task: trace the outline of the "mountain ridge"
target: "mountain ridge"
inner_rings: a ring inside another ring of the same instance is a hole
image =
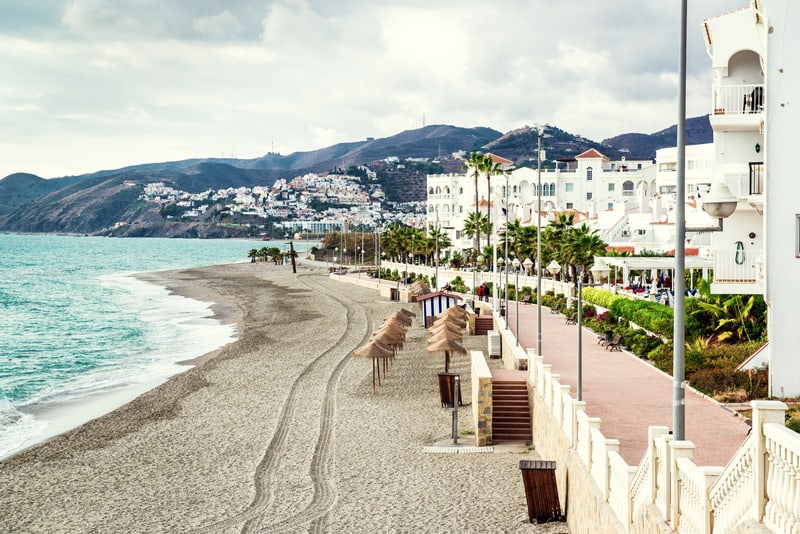
[[[530,127],[521,127],[505,133],[486,127],[465,128],[447,125],[429,125],[383,138],[341,143],[313,151],[297,152],[285,156],[270,152],[252,159],[202,158],[137,165],[74,176],[46,179],[27,173],[15,173],[0,180],[0,231],[33,232],[99,233],[122,221],[130,226],[126,235],[198,237],[228,237],[237,234],[214,222],[180,223],[164,219],[155,208],[137,200],[147,182],[162,182],[173,188],[193,193],[235,187],[270,186],[278,179],[347,168],[364,164],[374,167],[389,202],[425,201],[425,177],[427,173],[460,171],[461,162],[439,158],[456,152],[489,151],[512,160],[519,166],[532,166],[535,158],[536,134]],[[591,147],[614,159],[652,159],[657,148],[675,145],[675,126],[650,134],[624,134],[598,142],[549,126],[542,140],[548,159],[570,159]],[[687,143],[711,142],[711,131],[707,116],[687,120]],[[380,162],[391,157],[428,159],[431,163],[400,166],[391,166]]]

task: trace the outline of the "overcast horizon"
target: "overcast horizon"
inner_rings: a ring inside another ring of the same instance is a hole
[[[504,132],[540,121],[596,141],[626,133],[652,133],[677,123],[679,2],[612,0],[604,3],[574,2],[572,8],[523,0],[423,2],[419,0],[385,2],[300,0],[198,0],[191,2],[136,0],[2,0],[4,15],[0,22],[0,67],[6,75],[0,83],[0,178],[19,171],[50,178],[155,162],[214,157],[255,158],[272,151],[289,154],[372,137],[385,137],[424,125],[483,126]],[[688,4],[687,117],[704,115],[710,112],[711,71],[701,32],[702,19],[747,6],[748,1],[710,0]]]

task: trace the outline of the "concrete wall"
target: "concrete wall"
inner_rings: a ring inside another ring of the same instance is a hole
[[[481,351],[471,351],[471,380],[473,421],[476,438],[476,445],[480,447],[492,444],[492,377],[491,372]]]

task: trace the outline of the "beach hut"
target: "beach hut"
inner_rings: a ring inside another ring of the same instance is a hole
[[[456,306],[461,296],[455,294],[441,291],[436,291],[418,296],[417,301],[420,305],[423,318],[423,325],[427,328],[433,324],[433,318],[450,308]]]

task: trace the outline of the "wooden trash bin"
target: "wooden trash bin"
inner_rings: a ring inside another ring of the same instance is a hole
[[[522,475],[525,490],[528,512],[530,522],[543,523],[564,520],[561,511],[555,474],[556,466],[556,461],[530,460],[522,460],[519,464]]]
[[[440,372],[438,375],[438,380],[441,405],[445,408],[453,408],[455,393],[455,377],[459,375],[455,373],[450,373]],[[463,406],[463,399],[461,392],[460,382],[459,380],[458,390],[459,406]]]

